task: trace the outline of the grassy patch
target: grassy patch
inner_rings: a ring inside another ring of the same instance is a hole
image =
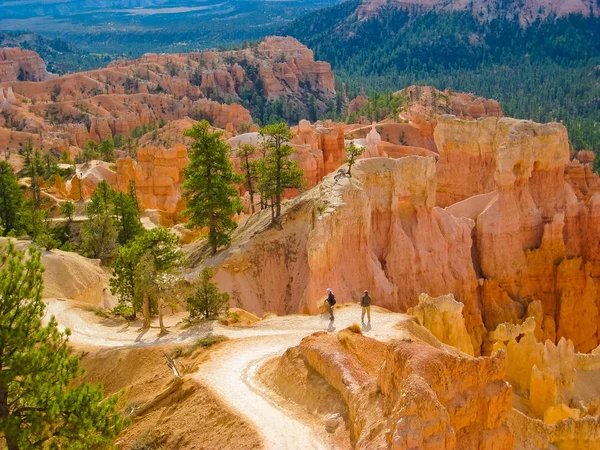
[[[197,349],[202,348],[208,348],[221,342],[228,340],[227,336],[219,335],[211,335],[204,338],[199,339],[195,341],[191,344],[185,347],[179,347],[174,350],[172,354],[173,358],[187,357],[193,354]]]

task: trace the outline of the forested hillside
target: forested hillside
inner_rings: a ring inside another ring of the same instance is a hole
[[[373,17],[360,21],[355,12],[361,1],[353,0],[348,2],[310,14],[298,20],[281,32],[296,37],[314,50],[318,59],[330,62],[337,74],[346,81],[350,97],[365,89],[366,93],[391,89],[396,90],[415,83],[430,84],[442,89],[472,92],[501,102],[506,115],[539,121],[562,120],[568,126],[575,149],[591,148],[600,153],[600,18],[573,15],[561,18],[552,15],[523,27],[518,20],[507,17],[485,21],[468,11],[431,11],[385,7]]]

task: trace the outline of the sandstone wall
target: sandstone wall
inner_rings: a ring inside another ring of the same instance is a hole
[[[179,144],[169,149],[151,147],[138,149],[137,156],[137,162],[129,158],[120,159],[117,163],[116,185],[118,190],[128,192],[130,180],[134,182],[142,209],[156,209],[168,216],[172,216],[184,208],[181,198],[181,186],[183,182],[183,169],[188,164],[187,148],[183,145]]]

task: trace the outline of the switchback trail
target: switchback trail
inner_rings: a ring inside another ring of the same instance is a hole
[[[127,326],[123,322],[97,317],[94,313],[74,306],[69,302],[51,300],[48,304],[48,315],[55,315],[60,325],[71,329],[71,342],[77,345],[89,345],[105,347],[142,346],[192,342],[208,335],[224,335],[231,339],[212,352],[209,360],[200,365],[194,377],[254,426],[262,436],[266,450],[327,450],[335,448],[329,442],[324,426],[299,415],[286,401],[262,386],[255,375],[258,369],[266,360],[283,354],[287,349],[296,345],[305,337],[317,331],[337,332],[355,323],[360,323],[360,308],[356,305],[343,305],[336,309],[336,320],[332,324],[325,315],[314,316],[294,315],[269,317],[247,328],[236,328],[224,326],[214,322],[174,331],[163,337],[158,336],[159,330],[153,327],[146,332],[141,332],[138,326]],[[372,326],[362,325],[364,335],[385,341],[402,337],[402,331],[395,327],[400,322],[412,319],[408,316],[372,307]],[[173,326],[182,316],[166,317],[167,326]]]

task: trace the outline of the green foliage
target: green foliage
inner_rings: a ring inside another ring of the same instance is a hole
[[[276,123],[278,124],[267,125],[260,130],[260,134],[263,139],[262,145],[265,156],[263,160],[257,164],[257,169],[259,181],[259,189],[264,198],[271,198],[275,209],[274,221],[281,215],[281,206],[282,196],[285,189],[302,188],[304,181],[304,177],[303,172],[300,168],[297,161],[288,159],[294,153],[294,149],[287,143],[292,139],[292,134],[288,126],[284,123]]]
[[[114,148],[115,148],[114,143],[112,137],[110,137],[100,143],[98,147],[98,151],[103,161],[110,162],[115,161]]]
[[[69,201],[66,201],[60,204],[60,211],[61,213],[69,222],[72,221],[75,211],[75,206],[73,202]]]
[[[66,164],[72,164],[73,162],[69,154],[65,149],[61,154],[60,161],[61,163]]]
[[[171,356],[175,359],[182,357],[188,357],[194,353],[197,349],[202,348],[206,349],[211,347],[215,345],[230,339],[223,335],[210,335],[206,337],[199,339],[195,341],[191,344],[185,347],[179,347],[174,350]]]
[[[111,448],[114,439],[124,427],[125,423],[116,410],[118,395],[103,400],[102,386],[78,385],[74,383],[83,373],[77,356],[72,356],[68,343],[69,330],[61,333],[53,316],[45,327],[42,322],[46,306],[41,298],[43,289],[42,268],[39,253],[30,249],[27,255],[15,249],[10,240],[1,258],[3,268],[0,272],[0,432],[4,437],[8,450],[41,448],[82,449],[96,449]]]
[[[346,162],[348,165],[348,174],[351,178],[351,170],[355,163],[357,158],[359,157],[365,152],[366,148],[364,147],[357,147],[354,142],[352,142],[346,146],[345,150],[346,158]]]
[[[230,243],[232,233],[238,225],[231,217],[242,209],[239,194],[234,184],[240,181],[239,177],[234,171],[229,156],[229,145],[221,139],[222,132],[209,132],[209,122],[204,120],[185,131],[185,135],[193,139],[189,156],[191,161],[184,171],[185,180],[183,185],[184,193],[187,203],[185,214],[189,217],[191,226],[208,227],[208,243],[215,254],[218,248]]]
[[[149,302],[150,312],[157,311],[159,297],[166,286],[176,282],[170,276],[174,270],[178,269],[184,262],[184,257],[178,246],[178,237],[168,230],[161,228],[155,228],[139,235],[126,245],[120,247],[117,256],[112,265],[112,277],[110,281],[111,292],[117,297],[120,302],[133,308],[134,313],[141,312],[145,301]]]
[[[97,213],[88,210],[88,220],[84,222],[81,228],[81,248],[84,255],[93,258],[97,258],[105,261],[110,259],[113,255],[116,247],[117,233],[115,222],[111,214],[105,211]]]
[[[130,186],[129,193],[119,193],[114,196],[114,210],[119,226],[118,242],[122,245],[127,243],[143,232],[143,228],[140,221],[140,213],[139,206],[133,181],[131,181]]]
[[[368,96],[368,103],[359,110],[358,115],[366,117],[371,121],[376,121],[378,122],[388,117],[397,118],[398,114],[402,107],[406,105],[407,99],[400,95],[395,95],[391,90],[384,93],[374,93]]]
[[[104,179],[99,184],[86,207],[86,213],[89,219],[81,226],[81,248],[84,254],[93,258],[98,258],[104,261],[109,260],[114,254],[117,241],[117,225],[112,213],[113,212],[111,207],[115,194],[112,189]]]
[[[13,230],[19,230],[21,220],[23,201],[23,195],[11,165],[5,161],[0,161],[0,222],[3,228],[3,235],[5,236]]]
[[[186,299],[190,320],[195,320],[200,318],[207,319],[216,319],[222,314],[226,314],[229,307],[229,294],[219,292],[218,286],[211,281],[213,274],[212,270],[208,268],[204,268],[200,275],[200,278],[194,290],[194,294]]]

